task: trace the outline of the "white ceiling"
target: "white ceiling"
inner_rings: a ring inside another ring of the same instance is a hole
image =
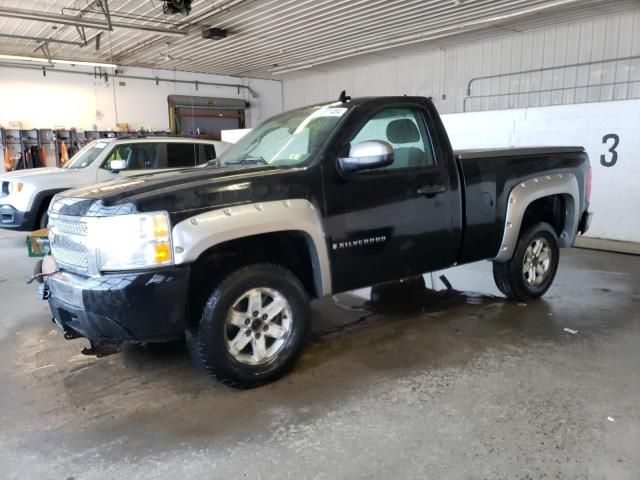
[[[48,42],[50,54],[54,58],[103,62],[198,72],[269,78],[279,78],[308,70],[333,69],[345,62],[366,62],[381,56],[397,56],[432,47],[440,47],[502,33],[506,30],[524,30],[623,9],[636,4],[638,0],[216,0],[193,0],[191,14],[166,16],[162,13],[161,0],[108,0],[112,21],[127,24],[130,28],[114,27],[113,31],[84,28],[89,45],[83,47],[80,34],[74,26],[31,20],[5,17],[6,9],[30,10],[36,14],[52,13],[106,21],[95,0],[50,0],[46,2],[30,0],[0,0],[0,54],[44,56],[43,50],[36,50],[43,42],[21,38],[9,38],[4,35],[53,39],[74,44]],[[204,40],[199,33],[204,26],[220,27],[228,30],[228,38],[221,40]],[[141,26],[171,30],[173,34],[140,30]],[[100,50],[95,50],[95,36],[102,32]]]

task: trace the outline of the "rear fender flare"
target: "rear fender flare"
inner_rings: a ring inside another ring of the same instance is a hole
[[[563,173],[543,176],[529,179],[519,184],[512,189],[508,197],[504,231],[501,244],[494,261],[503,262],[509,261],[513,256],[519,236],[523,218],[528,206],[535,200],[554,195],[562,195],[565,201],[564,203],[566,211],[564,227],[559,236],[559,243],[561,247],[569,247],[573,245],[577,232],[579,218],[580,200],[578,184],[575,174]]]

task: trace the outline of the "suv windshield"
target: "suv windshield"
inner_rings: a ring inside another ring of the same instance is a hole
[[[263,123],[243,137],[220,157],[220,164],[225,165],[268,165],[282,167],[300,166],[313,158],[317,151],[324,143],[347,110],[340,102],[327,105],[310,107],[291,111],[276,116]]]
[[[105,141],[94,141],[83,148],[75,155],[71,158],[69,163],[65,168],[77,169],[84,168],[90,165],[103,151],[109,144],[111,142]]]

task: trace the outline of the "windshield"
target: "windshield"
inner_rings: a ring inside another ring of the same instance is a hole
[[[77,169],[84,168],[90,165],[103,151],[109,144],[111,142],[105,141],[94,141],[83,148],[71,158],[66,168]]]
[[[220,164],[225,165],[268,165],[280,167],[292,167],[302,165],[312,159],[318,150],[324,143],[347,110],[340,102],[328,105],[311,107],[290,111],[274,117],[264,122],[241,139],[220,157]]]

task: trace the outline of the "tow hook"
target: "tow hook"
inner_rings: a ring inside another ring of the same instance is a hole
[[[121,351],[120,345],[112,344],[97,343],[92,340],[89,340],[90,344],[89,348],[85,347],[81,350],[81,354],[88,356],[95,356],[99,358],[118,353]]]
[[[38,281],[38,283],[43,283],[45,278],[53,275],[60,272],[57,269],[56,271],[48,273],[36,273],[25,283],[30,284],[34,282],[34,281]]]
[[[41,283],[38,287],[38,297],[42,300],[48,300],[50,296],[50,289],[49,289],[47,284],[45,283]]]

